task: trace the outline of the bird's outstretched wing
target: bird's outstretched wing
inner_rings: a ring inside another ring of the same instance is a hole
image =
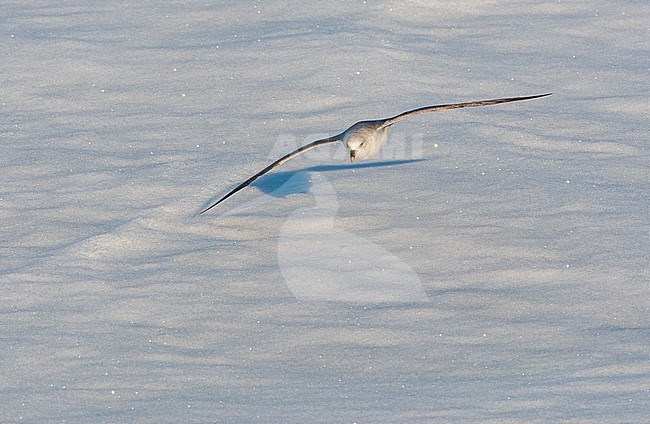
[[[272,163],[237,186],[217,201],[200,212],[199,214],[203,214],[236,193],[254,182],[255,180],[291,159],[310,149],[327,144],[337,142],[342,140],[342,134],[340,134],[335,136],[318,140],[303,146],[291,152]]]
[[[538,95],[506,98],[459,103],[455,104],[446,104],[422,107],[410,111],[404,112],[392,117],[386,119],[380,128],[383,128],[389,126],[402,119],[420,114],[460,108],[476,107],[485,106],[518,101],[533,99],[551,95],[552,93]]]

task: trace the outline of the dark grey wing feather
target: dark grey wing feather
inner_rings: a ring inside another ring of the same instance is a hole
[[[199,214],[203,214],[217,205],[246,187],[263,175],[271,171],[282,164],[306,151],[319,146],[336,142],[341,140],[341,135],[318,140],[303,146],[291,152],[272,163],[237,186],[217,201],[200,212]]]
[[[402,113],[390,118],[385,119],[384,123],[382,124],[381,128],[389,126],[398,121],[409,117],[425,113],[461,108],[485,106],[518,101],[533,99],[551,95],[553,93],[547,93],[545,94],[519,97],[503,98],[499,99],[485,100],[453,104],[446,104],[423,107]]]

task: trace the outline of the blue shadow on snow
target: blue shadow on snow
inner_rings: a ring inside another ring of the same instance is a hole
[[[273,172],[266,174],[250,185],[265,193],[278,198],[293,194],[304,194],[308,192],[311,185],[309,173],[314,172],[331,172],[343,170],[349,170],[371,168],[397,166],[424,161],[427,159],[413,159],[409,160],[402,160],[386,161],[358,164],[326,165],[314,166],[298,170],[289,171]],[[283,187],[291,177],[299,173],[302,177],[298,180],[295,179],[290,186]]]

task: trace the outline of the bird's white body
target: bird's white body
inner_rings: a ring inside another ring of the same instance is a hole
[[[389,126],[382,127],[383,121],[362,121],[353,125],[343,133],[343,137],[342,141],[349,151],[351,163],[356,159],[364,160],[372,158],[378,154],[381,148],[386,142],[388,138],[388,134]]]

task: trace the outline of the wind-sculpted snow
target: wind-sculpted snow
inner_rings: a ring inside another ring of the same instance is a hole
[[[648,5],[637,1],[511,2],[342,2],[331,0],[308,5],[303,2],[3,2],[0,26],[0,223],[0,422],[154,422],[333,422],[414,423],[449,422],[646,422],[649,415],[650,261],[647,51]],[[342,131],[357,121],[390,116],[419,106],[547,92],[555,93],[541,100],[419,116],[402,122],[375,159],[352,165],[342,146],[310,151],[257,180],[247,188],[202,216],[198,213],[248,176],[301,145]]]

